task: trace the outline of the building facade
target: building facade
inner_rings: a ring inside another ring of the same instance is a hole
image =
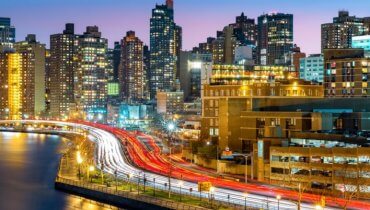
[[[349,11],[339,11],[338,17],[334,17],[332,23],[321,24],[321,48],[323,53],[323,49],[338,48],[351,48],[352,44],[352,37],[355,36],[365,35],[369,34],[370,18],[361,18],[354,16],[349,16]]]
[[[314,82],[318,82],[322,83],[324,80],[324,59],[322,55],[320,54],[314,54],[305,58],[301,58],[300,60],[299,77],[301,79]]]
[[[11,25],[11,19],[9,18],[4,17],[0,17],[0,46],[5,50],[12,48],[15,41],[15,37],[16,33],[15,27]]]
[[[177,26],[174,21],[174,17],[173,0],[167,0],[165,5],[157,5],[152,11],[152,16],[150,20],[150,91],[151,98],[154,99],[158,90],[172,90],[175,86],[177,72],[178,60],[181,44],[181,27]]]
[[[180,112],[183,111],[184,107],[184,93],[181,91],[175,91],[171,92],[167,91],[161,91],[157,92],[157,113],[159,114],[168,115],[172,115]]]
[[[272,65],[276,64],[276,60],[283,59],[284,54],[289,52],[293,46],[293,14],[273,13],[271,14],[265,14],[258,17],[258,43],[257,56],[258,64],[265,65]]]
[[[50,107],[50,113],[52,117],[57,118],[67,118],[75,107],[74,98],[74,75],[76,71],[77,67],[76,59],[78,42],[77,37],[74,33],[74,24],[68,23],[63,33],[51,35],[50,38]]]
[[[370,57],[370,35],[366,35],[362,36],[356,36],[352,37],[352,48],[360,48],[364,49],[364,56],[368,58]]]
[[[108,61],[107,56],[108,43],[107,39],[101,37],[101,33],[97,26],[87,26],[85,34],[78,36],[77,61],[77,67],[74,79],[74,88],[76,107],[76,112],[82,115],[85,119],[101,121],[106,115],[107,93],[107,86],[108,82],[107,71]]]
[[[121,58],[119,76],[122,98],[128,101],[133,102],[142,101],[144,98],[145,74],[144,70],[143,49],[143,42],[137,37],[133,31],[129,31],[126,35],[121,42]]]

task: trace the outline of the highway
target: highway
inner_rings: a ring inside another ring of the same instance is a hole
[[[197,197],[201,194],[197,191],[197,181],[210,181],[217,186],[211,196],[216,200],[238,204],[242,206],[247,202],[247,206],[266,209],[278,209],[278,204],[280,209],[297,209],[297,203],[291,201],[298,193],[292,191],[284,190],[277,191],[261,186],[240,183],[226,180],[222,180],[206,176],[182,169],[175,166],[170,166],[170,162],[159,155],[157,149],[150,151],[146,150],[144,145],[130,133],[104,125],[89,123],[79,123],[52,121],[22,121],[30,123],[54,123],[55,125],[68,126],[89,131],[88,139],[96,143],[95,162],[98,168],[102,168],[106,172],[112,174],[116,173],[119,178],[126,179],[129,177],[130,181],[135,183],[144,180],[155,180],[155,182],[146,182],[157,189],[168,189],[168,175],[170,168],[172,178],[170,180],[172,191],[179,193],[179,191],[190,193]],[[314,203],[318,196],[307,194],[303,194],[301,199],[312,203],[301,203],[301,209],[317,209]],[[370,204],[365,202],[358,201],[349,203],[348,208],[355,209],[370,209]],[[283,198],[278,202],[275,197],[278,193]],[[209,193],[202,193],[201,196],[208,199]],[[325,207],[327,210],[336,208]],[[0,121],[0,123],[8,122],[10,121]],[[344,202],[339,200],[331,202]],[[192,192],[188,191],[191,187]]]

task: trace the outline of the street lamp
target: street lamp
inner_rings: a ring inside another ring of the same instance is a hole
[[[247,208],[247,201],[248,193],[245,193],[243,194],[244,198],[244,209],[246,210]]]
[[[210,196],[209,194],[209,199],[211,203],[212,206],[212,200],[213,200],[212,196],[213,198],[213,194],[215,190],[215,189],[212,185],[212,188],[211,186],[209,190]]]
[[[281,199],[281,195],[277,195],[276,198],[278,202],[278,210],[279,210],[279,204]]]
[[[76,160],[77,158],[78,170],[78,176],[80,180],[81,178],[81,165],[83,161],[83,159],[82,159],[80,151],[77,151],[77,155],[75,156],[77,156]]]
[[[89,166],[88,171],[88,180],[90,176],[91,180],[91,183],[93,178],[91,174],[93,173],[95,169],[94,166],[90,165],[92,166]]]
[[[178,184],[180,189],[180,203],[182,200],[182,190],[183,182],[181,179]]]
[[[323,210],[323,207],[319,204],[318,203],[315,207],[316,210]]]
[[[134,175],[131,173],[129,174],[128,175],[129,182],[130,188],[130,192],[132,192],[132,188],[131,181],[130,181],[132,176]]]

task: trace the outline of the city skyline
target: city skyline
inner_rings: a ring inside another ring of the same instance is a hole
[[[331,22],[333,17],[337,15],[339,10],[348,10],[350,14],[360,17],[366,16],[366,5],[370,6],[370,2],[358,1],[358,4],[354,4],[349,1],[341,2],[341,8],[333,7],[332,2],[326,1],[310,1],[306,0],[298,2],[288,0],[276,2],[268,0],[260,1],[252,1],[234,0],[230,2],[218,0],[212,2],[208,0],[200,2],[193,0],[188,1],[179,0],[175,2],[175,22],[183,27],[183,50],[190,50],[199,43],[205,41],[207,37],[216,35],[216,31],[235,21],[235,17],[244,12],[247,17],[256,19],[264,13],[277,12],[290,13],[294,15],[294,42],[300,46],[302,51],[308,54],[320,52],[320,36],[321,24]],[[49,36],[62,30],[65,23],[70,22],[75,23],[77,34],[82,33],[87,25],[98,25],[102,33],[102,37],[109,39],[109,46],[113,47],[114,41],[120,41],[127,31],[134,30],[138,36],[145,44],[149,45],[149,20],[153,4],[163,4],[165,0],[143,0],[124,2],[114,0],[102,1],[96,0],[88,4],[85,0],[73,3],[74,7],[70,8],[71,0],[61,2],[57,1],[51,3],[44,0],[31,1],[23,0],[15,3],[4,2],[0,12],[4,16],[12,18],[12,24],[17,28],[16,41],[23,40],[27,34],[36,34],[39,41],[49,46]],[[364,6],[358,8],[359,3]],[[306,20],[311,17],[311,21]],[[90,14],[98,14],[93,16]]]

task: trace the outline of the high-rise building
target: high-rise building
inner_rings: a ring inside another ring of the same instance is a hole
[[[35,60],[40,58],[31,50],[20,50],[20,52],[4,52],[0,53],[1,62],[0,63],[0,77],[1,85],[0,91],[1,97],[0,110],[1,118],[6,119],[14,119],[12,120],[35,118],[40,115],[41,111],[43,111],[43,106],[40,105],[40,101],[44,103],[44,98],[40,99],[35,89],[39,87],[36,79],[40,79],[40,75],[37,74],[37,69],[36,65],[40,62]],[[45,80],[42,77],[41,80]],[[43,84],[43,81],[39,82]],[[39,89],[37,90],[45,92]],[[40,112],[36,112],[37,109]]]
[[[198,47],[194,47],[192,51],[194,52],[192,53],[208,54],[212,54],[213,50],[212,46],[213,46],[212,44],[215,39],[214,37],[208,37],[206,42],[202,43],[199,43]]]
[[[87,26],[86,32],[78,37],[77,61],[78,65],[74,80],[75,84],[75,99],[78,112],[82,113],[85,118],[89,120],[100,121],[104,120],[106,115],[107,95],[107,74],[106,69],[108,65],[107,54],[108,43],[107,39],[101,37],[101,33],[97,26]]]
[[[67,118],[74,107],[74,75],[77,66],[76,63],[77,37],[74,33],[74,24],[68,22],[65,29],[63,33],[51,35],[50,40],[50,109],[50,113],[52,117],[59,118]]]
[[[355,36],[365,35],[369,34],[370,18],[368,17],[364,18],[360,18],[355,16],[349,16],[349,11],[339,11],[338,17],[333,17],[333,23],[327,23],[321,25],[321,46],[322,52],[324,49],[339,48],[351,48],[352,37]]]
[[[318,82],[322,83],[324,79],[324,59],[322,55],[320,54],[314,54],[305,58],[301,58],[300,60],[299,77],[301,79],[309,81]]]
[[[257,59],[259,64],[264,65],[272,65],[276,64],[276,60],[283,59],[284,55],[290,51],[293,46],[293,14],[273,13],[271,14],[265,14],[258,17],[258,40]]]
[[[125,37],[121,41],[121,59],[119,75],[119,82],[120,82],[122,98],[130,102],[140,101],[144,99],[144,71],[143,48],[143,42],[136,36],[134,31],[128,31]]]
[[[15,42],[15,27],[13,26],[11,26],[11,19],[9,18],[4,17],[0,17],[0,46],[5,50],[13,47],[13,43]]]
[[[152,99],[154,99],[158,90],[170,90],[174,88],[177,74],[178,56],[181,46],[181,27],[177,26],[174,21],[174,17],[173,0],[167,0],[165,5],[157,5],[152,11],[152,16],[150,20],[150,75],[150,94]]]
[[[236,17],[236,22],[232,24],[229,25],[232,26],[234,30],[234,35],[241,45],[247,45],[256,46],[257,42],[257,30],[255,22],[255,20],[249,18],[242,13],[241,15]]]
[[[118,77],[119,67],[121,59],[121,46],[119,42],[115,42],[114,44],[113,55],[113,80],[118,81]]]
[[[219,31],[216,40],[213,41],[212,50],[213,58],[213,62],[216,64],[232,64],[234,63],[235,51],[235,46],[236,48],[238,42],[237,41],[236,37],[234,35],[234,30],[232,26],[227,26],[225,27],[224,27],[223,31]]]
[[[50,102],[51,104],[50,97],[50,89],[51,83],[50,85],[51,79],[50,80],[51,76],[50,61],[51,56],[50,55],[50,51],[51,50],[47,49],[45,51],[45,114],[48,116],[50,116]]]
[[[27,90],[24,91],[30,91],[27,95],[33,99],[28,99],[29,102],[34,102],[27,112],[31,116],[40,116],[45,110],[45,57],[46,53],[45,49],[45,45],[40,43],[36,41],[36,36],[32,34],[28,34],[25,41],[15,43],[14,47],[17,53],[24,54],[28,54],[28,60],[23,60],[23,76],[23,82]],[[28,103],[23,107],[24,109],[32,104]]]

